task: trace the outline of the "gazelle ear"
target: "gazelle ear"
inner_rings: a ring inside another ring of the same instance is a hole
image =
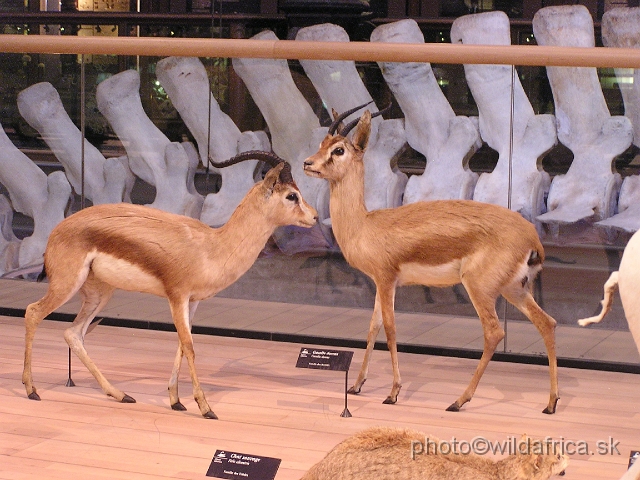
[[[340,115],[333,107],[332,110],[332,115],[334,122]],[[341,131],[344,126],[344,122],[341,121],[340,123],[335,126],[337,132]]]
[[[370,134],[371,120],[371,113],[367,109],[361,117],[356,127],[356,129],[353,135],[352,142],[355,147],[362,151],[366,149],[368,142]]]
[[[263,188],[265,189],[266,193],[270,195],[273,191],[276,184],[279,180],[280,173],[284,167],[285,163],[281,161],[281,163],[270,169],[266,174],[263,183]]]

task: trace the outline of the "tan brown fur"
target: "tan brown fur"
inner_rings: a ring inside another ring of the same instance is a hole
[[[339,444],[305,474],[301,480],[460,480],[546,480],[555,475],[562,475],[568,464],[567,457],[552,451],[542,454],[538,452],[527,452],[510,455],[498,461],[471,453],[466,455],[458,453],[444,454],[434,451],[435,447],[428,453],[412,455],[413,441],[426,445],[426,434],[410,430],[377,427],[360,432],[348,438]],[[434,445],[440,441],[432,437],[427,437]]]
[[[224,226],[214,229],[197,220],[139,205],[125,204],[111,204],[89,207],[67,218],[54,228],[50,235],[44,257],[45,270],[49,278],[48,290],[43,298],[27,307],[25,318],[25,352],[23,382],[29,398],[39,400],[32,378],[31,362],[33,340],[37,326],[50,313],[65,303],[79,290],[83,303],[71,327],[65,331],[65,338],[70,347],[94,376],[106,394],[124,402],[134,402],[132,398],[110,384],[90,359],[84,347],[84,337],[91,322],[108,301],[116,288],[159,295],[168,299],[179,342],[169,386],[172,409],[185,410],[178,397],[178,377],[183,355],[187,358],[195,398],[202,414],[207,418],[216,418],[207,402],[196,375],[191,323],[199,301],[214,295],[238,279],[253,264],[269,237],[277,227],[291,224],[309,228],[316,222],[317,212],[305,202],[295,184],[281,182],[279,176],[284,163],[268,172],[263,180],[250,190]]]
[[[367,274],[376,283],[376,296],[364,360],[358,378],[349,393],[359,393],[366,378],[372,350],[379,330],[384,326],[393,366],[394,378],[391,392],[384,403],[395,403],[401,386],[397,355],[394,299],[397,286],[408,284],[436,286],[464,285],[480,318],[484,334],[484,352],[468,388],[447,410],[456,411],[471,399],[496,347],[505,335],[494,308],[497,299],[501,294],[529,318],[543,337],[549,358],[551,385],[550,398],[544,413],[554,413],[558,397],[555,343],[555,321],[538,306],[531,294],[531,287],[544,259],[544,251],[534,226],[517,213],[499,206],[466,200],[446,200],[414,203],[395,208],[367,211],[364,200],[364,155],[369,137],[371,114],[364,112],[351,140],[339,134],[327,136],[320,145],[318,152],[305,160],[304,168],[307,175],[328,179],[330,186],[330,213],[333,231],[341,250],[349,264]]]

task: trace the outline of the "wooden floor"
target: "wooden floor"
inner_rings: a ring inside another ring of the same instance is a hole
[[[497,443],[525,433],[534,437],[585,443],[594,451],[597,441],[616,441],[621,455],[573,455],[565,479],[596,480],[617,479],[626,471],[630,450],[640,450],[640,375],[560,368],[561,399],[556,416],[541,414],[548,398],[548,376],[546,367],[495,362],[491,363],[472,402],[457,414],[444,410],[462,392],[476,365],[475,360],[400,354],[403,388],[397,405],[382,405],[392,382],[388,352],[375,350],[368,380],[360,397],[349,396],[350,419],[339,417],[344,407],[344,374],[294,368],[301,344],[195,335],[199,378],[219,421],[203,419],[192,398],[185,364],[180,387],[187,413],[170,410],[166,388],[176,347],[176,333],[100,326],[88,335],[86,345],[90,355],[110,381],[136,399],[137,404],[121,404],[103,395],[96,382],[76,358],[72,359],[75,388],[66,387],[68,350],[62,336],[66,323],[45,320],[36,334],[33,371],[42,402],[27,400],[21,380],[24,332],[21,318],[0,317],[0,472],[0,479],[151,479],[158,478],[203,479],[216,449],[282,458],[276,480],[296,479],[342,439],[366,427],[380,425],[414,428],[447,440],[470,441],[479,435]],[[353,379],[362,360],[363,350],[355,350],[351,373]]]

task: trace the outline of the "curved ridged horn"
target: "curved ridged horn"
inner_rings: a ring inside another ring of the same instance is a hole
[[[374,102],[370,101],[359,106],[353,108],[341,114],[333,120],[334,121],[330,124],[328,134],[332,135],[335,133],[339,125],[345,118],[359,110]]]
[[[243,152],[227,160],[220,162],[214,162],[210,157],[209,160],[212,165],[217,168],[224,168],[248,160],[261,160],[268,164],[273,168],[283,162],[284,166],[280,173],[279,178],[281,183],[294,183],[293,177],[292,177],[290,164],[272,152],[253,150],[251,151]]]
[[[339,133],[342,136],[346,137],[351,130],[357,125],[360,119],[358,118],[353,120],[343,127]],[[392,103],[389,103],[385,108],[376,112],[371,115],[371,118],[374,118],[383,114],[387,112],[391,109]]]

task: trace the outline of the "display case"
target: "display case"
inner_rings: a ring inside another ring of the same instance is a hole
[[[303,2],[140,1],[133,12],[76,11],[77,4],[64,0],[60,12],[25,13],[15,3],[0,16],[0,308],[3,400],[0,425],[0,470],[7,475],[160,478],[196,478],[224,474],[228,478],[295,480],[317,474],[397,478],[399,472],[421,478],[436,475],[430,462],[455,453],[452,469],[505,466],[519,466],[521,478],[566,473],[568,479],[597,480],[626,478],[638,469],[638,387],[640,332],[637,303],[640,211],[638,206],[640,25],[639,8],[613,8],[604,2],[540,8],[531,2],[428,2],[420,0],[372,1],[359,18],[283,13],[277,7]],[[127,2],[92,2],[125,9]],[[435,18],[445,4],[452,16]]]
[[[249,337],[281,335],[287,339],[309,338],[330,344],[363,346],[376,293],[372,279],[346,262],[331,227],[326,182],[303,176],[302,161],[314,152],[331,120],[330,109],[345,110],[371,97],[373,110],[391,106],[376,123],[381,146],[367,173],[367,200],[371,210],[438,198],[464,198],[499,204],[517,211],[534,224],[546,253],[545,264],[532,289],[537,303],[557,321],[557,351],[560,365],[637,372],[639,356],[618,297],[605,321],[585,329],[576,320],[598,313],[606,280],[619,268],[621,256],[640,219],[633,214],[633,186],[638,174],[637,117],[637,56],[614,56],[610,65],[587,49],[580,57],[564,56],[562,49],[603,43],[599,31],[587,22],[575,36],[556,38],[552,23],[539,16],[532,26],[512,26],[506,15],[494,12],[477,16],[503,29],[487,38],[484,24],[455,20],[451,29],[399,22],[375,24],[365,50],[350,49],[345,30],[308,27],[292,32],[212,17],[211,25],[153,26],[116,32],[134,42],[122,49],[103,22],[89,28],[96,50],[82,40],[84,25],[60,25],[41,32],[42,43],[19,44],[19,39],[32,40],[39,26],[3,24],[12,46],[0,54],[3,142],[0,165],[10,165],[0,172],[3,206],[2,285],[17,282],[27,290],[37,277],[48,233],[60,219],[92,204],[119,201],[151,205],[197,218],[214,228],[223,225],[250,185],[264,174],[264,165],[230,171],[213,168],[206,158],[222,161],[244,149],[270,149],[293,164],[294,176],[304,197],[319,210],[319,224],[311,229],[281,228],[269,241],[249,272],[216,296],[222,298],[325,307],[326,317],[263,323],[249,319],[229,325],[222,314],[194,324],[198,331]],[[479,357],[484,343],[482,329],[466,290],[460,285],[451,287],[417,286],[398,287],[395,303],[400,351]],[[493,357],[500,360],[546,363],[545,349],[537,329],[519,312],[501,298],[495,306],[506,334]],[[196,161],[176,176],[167,172],[163,151],[169,143],[187,144]],[[108,313],[106,322],[153,327],[168,321],[128,312]],[[399,61],[389,53],[394,41],[384,31],[399,26],[407,44],[419,44]],[[241,46],[242,55],[226,56],[233,47],[218,41],[240,37],[255,40]],[[21,316],[28,303],[6,300],[3,311]],[[357,327],[338,320],[344,312],[355,312]],[[537,51],[536,43],[545,45],[545,61],[527,56]],[[62,38],[64,53],[50,53],[52,45]],[[511,44],[518,46],[516,66],[510,66]],[[271,58],[262,47],[281,39],[282,50],[270,46]],[[110,168],[122,168],[123,175],[110,178],[105,172]],[[145,37],[164,37],[164,44],[145,42]],[[460,49],[429,49],[460,42]],[[306,40],[306,58],[294,52]],[[326,48],[325,41],[340,42],[334,51]],[[621,47],[611,33],[610,48]],[[387,348],[381,333],[378,348]],[[59,318],[71,320],[71,309]],[[582,35],[586,45],[574,43]]]

